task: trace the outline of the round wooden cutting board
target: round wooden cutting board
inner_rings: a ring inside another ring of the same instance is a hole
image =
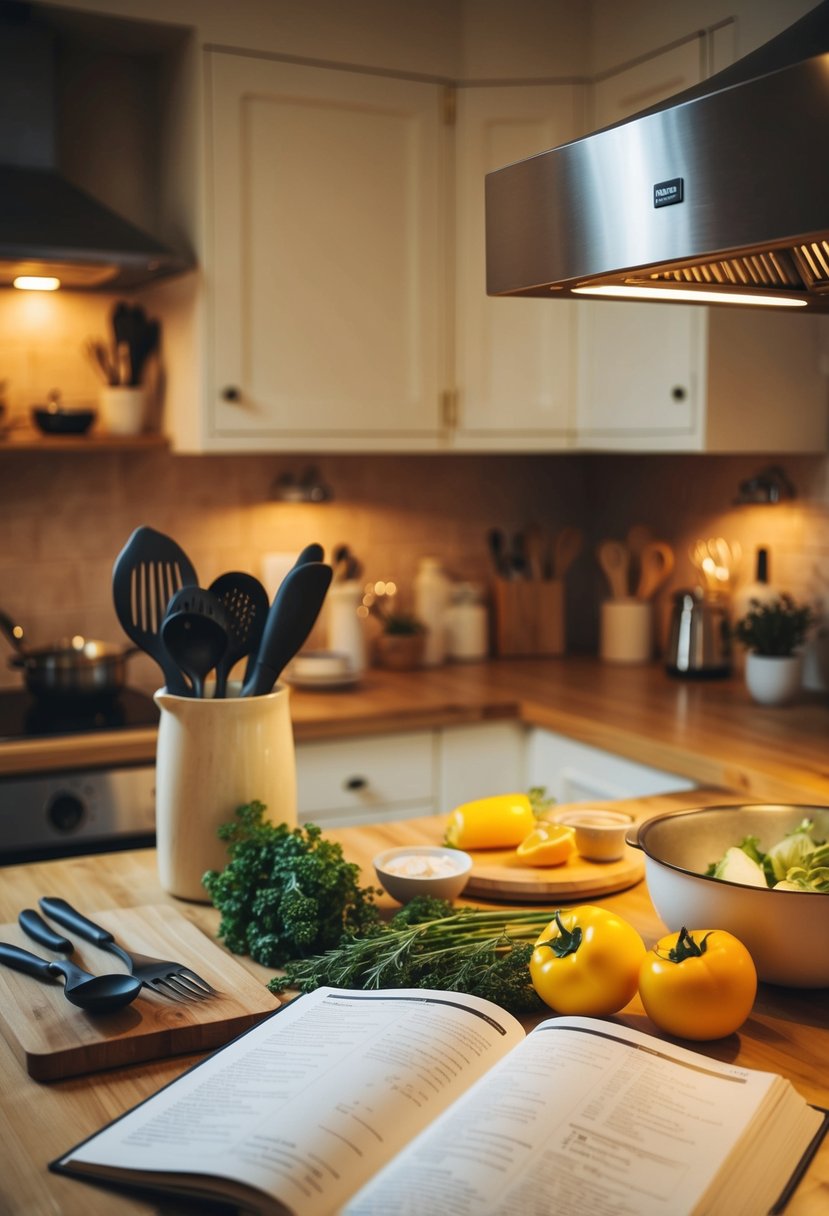
[[[625,845],[625,855],[617,861],[602,863],[588,861],[575,852],[563,865],[551,867],[531,867],[517,863],[515,849],[472,851],[473,869],[463,893],[464,898],[476,896],[496,901],[500,899],[518,902],[545,902],[551,899],[574,900],[616,892],[630,887],[644,877],[644,855],[639,851]]]

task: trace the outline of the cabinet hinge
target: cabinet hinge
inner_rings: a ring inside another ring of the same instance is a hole
[[[454,126],[456,122],[456,98],[457,92],[455,86],[445,86],[443,91],[442,104],[444,124],[448,126]]]
[[[444,428],[452,429],[458,426],[458,394],[457,390],[444,390],[441,394],[440,399],[441,415]]]

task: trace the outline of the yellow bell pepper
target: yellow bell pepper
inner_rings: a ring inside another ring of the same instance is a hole
[[[529,798],[524,793],[493,796],[465,803],[453,810],[446,825],[445,840],[447,845],[463,849],[489,849],[515,847],[525,839],[535,826],[536,821]]]

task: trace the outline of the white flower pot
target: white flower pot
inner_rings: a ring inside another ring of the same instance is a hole
[[[767,656],[749,652],[746,657],[745,679],[748,690],[752,698],[761,704],[774,705],[781,705],[792,701],[799,693],[802,683],[803,654],[788,656]]]

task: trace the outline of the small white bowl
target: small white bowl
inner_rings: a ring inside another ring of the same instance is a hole
[[[394,899],[403,904],[419,895],[451,900],[459,896],[467,883],[473,863],[470,855],[458,849],[438,846],[399,846],[384,851],[374,857],[373,863],[378,880],[387,893]]]
[[[584,808],[564,812],[554,817],[556,822],[574,828],[576,850],[584,858],[591,861],[608,862],[620,859],[626,851],[625,835],[633,822],[633,817],[625,813],[596,808]]]
[[[296,655],[291,664],[291,675],[298,679],[319,679],[345,676],[349,671],[350,667],[348,654],[332,651],[312,651]]]

